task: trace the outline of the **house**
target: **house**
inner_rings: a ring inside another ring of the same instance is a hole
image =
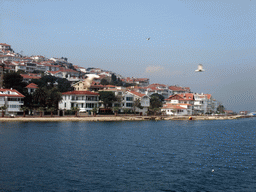
[[[124,79],[121,79],[123,82],[132,84],[136,84],[136,85],[141,87],[145,87],[149,85],[149,79],[147,78],[137,78],[131,77],[133,78],[128,77]]]
[[[27,74],[20,74],[23,78],[23,82],[30,83],[32,79],[40,79],[41,77],[41,75],[39,74],[33,73],[29,73]]]
[[[5,43],[0,43],[0,50],[11,50],[11,45],[9,45]]]
[[[62,93],[62,100],[63,101],[59,102],[59,109],[64,110],[71,110],[73,106],[74,107],[78,107],[80,110],[80,112],[87,112],[91,111],[94,107],[99,107],[99,93],[92,92],[88,91],[68,91],[70,92],[66,92]]]
[[[164,104],[162,108],[161,107],[161,112],[166,115],[173,115],[180,116],[187,115],[191,115],[191,111],[190,113],[186,107],[186,105],[180,104],[182,105],[177,105],[176,103],[176,105],[169,103],[168,104]]]
[[[27,88],[28,89],[28,93],[31,94],[33,94],[34,93],[37,88],[38,90],[38,86],[36,84],[32,83],[31,83],[24,88]]]
[[[146,115],[150,106],[150,100],[149,96],[140,93],[135,91],[127,91],[124,96],[123,103],[124,104],[123,107],[126,108],[131,108],[137,112],[142,113],[144,115]],[[136,100],[139,100],[142,108],[135,107],[134,104]]]
[[[187,87],[183,88],[184,87],[180,87],[175,85],[176,86],[170,86],[168,87],[170,91],[174,94],[189,93],[190,91],[191,90]]]
[[[25,96],[20,93],[16,90],[11,88],[12,89],[0,89],[0,107],[5,106],[7,107],[6,112],[6,114],[16,114],[21,111],[20,109],[23,104],[24,106],[24,102],[23,100]]]
[[[61,68],[60,70],[56,71],[47,71],[46,70],[45,75],[50,75],[61,78],[65,78],[69,81],[78,81],[83,78],[80,78],[80,72],[70,69]]]
[[[168,87],[168,86],[163,84],[159,84],[155,83],[156,84],[150,84],[149,86],[145,87],[147,89],[145,93],[146,94],[150,96],[151,95],[155,93],[162,95],[165,99],[169,97],[171,94],[172,96],[172,92]]]
[[[128,110],[134,111],[134,110],[139,113],[141,113],[144,115],[146,115],[148,111],[150,104],[150,100],[149,96],[140,93],[132,90],[128,90],[127,92],[127,89],[123,87],[113,87],[115,88],[110,88],[102,90],[99,91],[109,91],[114,92],[115,95],[117,99],[117,101],[113,102],[111,107],[118,107],[120,108],[120,112],[124,112],[125,109],[130,109]],[[137,99],[138,99],[142,108],[141,109],[135,106],[134,104]]]
[[[171,108],[176,109],[179,111],[176,111],[175,115],[192,115],[193,113],[193,111],[194,97],[192,93],[184,93],[182,94],[178,94],[172,95],[167,99],[165,99],[166,104],[167,104],[166,106],[161,109],[163,109],[162,112],[165,108],[165,111],[171,113],[165,113],[168,114],[174,114],[170,111],[166,111],[167,110]],[[173,108],[173,107],[173,105],[182,107],[183,108]],[[166,108],[167,107],[169,108]]]

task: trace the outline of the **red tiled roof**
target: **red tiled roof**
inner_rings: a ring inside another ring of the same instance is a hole
[[[133,94],[134,95],[141,97],[145,96],[146,95],[135,91],[128,91],[128,92]]]
[[[61,94],[63,95],[99,95],[99,93],[97,93],[89,91],[68,91],[70,92],[65,92]]]
[[[7,46],[12,46],[4,43],[0,43],[0,45]]]
[[[169,96],[170,97],[164,100],[184,100],[184,98],[177,94]]]
[[[153,83],[155,84],[151,84],[147,87],[150,88],[163,87],[167,87],[167,86],[163,84]]]
[[[25,74],[20,74],[23,78],[24,79],[40,79],[41,77],[36,76],[32,76]]]
[[[185,91],[184,88],[175,86],[169,86],[169,89],[175,91]]]
[[[11,97],[25,97],[25,96],[21,94],[21,93],[14,89],[0,89],[0,97],[6,96]],[[2,92],[6,92],[7,91],[18,93],[16,95],[8,94],[1,94]]]
[[[28,88],[32,88],[37,89],[38,87],[36,84],[32,83],[31,83],[25,87]]]
[[[185,100],[194,100],[194,96],[193,93],[186,93],[182,94],[176,94],[182,97],[184,101]]]
[[[211,98],[211,94],[205,94],[207,97],[207,99],[210,99]]]

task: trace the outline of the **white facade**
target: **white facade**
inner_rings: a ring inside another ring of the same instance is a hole
[[[87,112],[91,111],[94,107],[99,107],[99,94],[97,93],[92,92],[88,91],[70,91],[72,92],[68,92],[62,93],[62,100],[59,104],[59,109],[64,110],[64,109],[69,110],[73,109],[71,108],[74,107],[78,107],[80,110],[80,112]]]
[[[164,104],[162,108],[161,107],[161,112],[166,115],[173,115],[178,116],[191,115],[191,113],[188,109],[187,107],[189,106],[185,105],[180,105],[168,104]]]
[[[16,90],[12,89],[0,89],[0,107],[5,106],[7,107],[6,112],[6,114],[16,114],[17,112],[21,112],[21,110],[20,109],[22,105],[24,105],[23,99],[25,96],[20,93]]]

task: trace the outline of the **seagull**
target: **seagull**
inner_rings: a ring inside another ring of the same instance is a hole
[[[85,76],[85,80],[83,82],[83,88],[86,90],[88,90],[89,86],[90,87],[93,80],[93,79],[98,78],[99,78],[101,77],[95,74],[88,74]]]
[[[203,65],[201,63],[200,65],[199,63],[198,68],[198,69],[194,71],[198,72],[202,72],[206,70],[203,69]]]
[[[214,172],[214,169],[212,169],[212,172]]]
[[[145,39],[148,40],[150,40],[150,38]]]

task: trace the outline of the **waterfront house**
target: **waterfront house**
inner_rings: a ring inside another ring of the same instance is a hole
[[[165,101],[167,105],[162,108],[163,110],[161,111],[172,109],[177,109],[177,113],[176,111],[175,115],[192,115],[193,113],[193,111],[194,97],[192,93],[185,93],[181,94],[178,94],[172,95],[167,99],[165,99]],[[173,108],[173,105],[179,106],[183,108]],[[165,113],[167,114],[171,114],[172,116],[172,112],[170,111],[169,111],[171,113]],[[166,112],[168,112],[167,110]]]
[[[169,104],[164,104],[162,108],[161,109],[162,114],[167,115],[173,115],[180,116],[187,115],[191,115],[191,112],[188,110],[187,105],[183,104],[177,105],[179,104],[175,104],[167,103]]]
[[[24,102],[23,100],[25,96],[21,94],[21,93],[16,90],[11,88],[12,89],[0,89],[0,107],[5,106],[8,108],[5,110],[6,114],[16,114],[21,111],[20,109],[23,104],[24,106]]]
[[[59,109],[64,110],[71,110],[73,106],[74,107],[78,107],[80,110],[80,112],[87,112],[91,111],[94,107],[99,107],[99,93],[92,92],[88,91],[68,91],[70,92],[66,92],[62,93],[62,101],[59,102]]]
[[[125,108],[129,108],[136,111],[136,112],[143,113],[141,114],[146,115],[150,106],[150,100],[149,96],[146,95],[135,91],[128,91],[124,93],[123,106]],[[141,108],[135,107],[134,104],[136,100],[139,100],[140,102]]]

